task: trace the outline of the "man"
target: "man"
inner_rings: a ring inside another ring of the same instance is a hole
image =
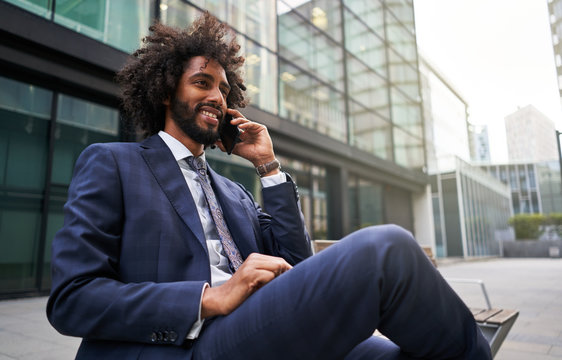
[[[433,267],[408,232],[394,225],[362,229],[313,257],[298,200],[297,190],[289,176],[280,171],[266,127],[243,117],[234,107],[245,105],[243,80],[238,72],[244,61],[235,40],[225,41],[229,29],[207,13],[185,32],[156,24],[144,47],[135,52],[132,60],[117,76],[122,88],[123,111],[151,136],[141,143],[98,144],[88,147],[78,159],[65,210],[65,224],[53,240],[52,291],[47,308],[49,320],[63,334],[84,337],[76,358],[89,359],[406,359],[415,357],[433,359],[491,359],[489,347],[476,326],[471,314]],[[233,153],[251,162],[262,176],[264,211],[243,187],[205,167],[204,148],[215,145],[225,150],[218,138],[218,127],[228,113],[233,117],[232,123],[243,131]],[[377,328],[394,342],[370,336]]]

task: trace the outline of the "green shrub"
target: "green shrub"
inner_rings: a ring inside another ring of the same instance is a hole
[[[555,229],[558,234],[559,237],[562,237],[562,213],[552,213],[550,214],[549,214],[546,220],[546,224],[549,225],[554,226]]]
[[[541,227],[547,223],[547,216],[540,214],[519,214],[514,216],[509,219],[509,224],[513,227],[515,232],[515,236],[517,240],[531,239],[538,239],[541,234]]]

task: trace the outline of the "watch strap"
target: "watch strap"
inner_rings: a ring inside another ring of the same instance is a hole
[[[270,162],[263,164],[259,165],[255,168],[258,175],[261,177],[265,176],[268,173],[276,169],[280,169],[281,165],[278,159],[275,158],[275,159]]]

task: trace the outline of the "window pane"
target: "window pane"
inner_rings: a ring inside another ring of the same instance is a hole
[[[201,12],[192,6],[187,5],[183,0],[161,0],[160,10],[161,22],[166,25],[175,26],[182,28],[190,25],[201,13]]]
[[[351,12],[355,14],[363,23],[368,25],[379,37],[384,38],[384,20],[383,9],[382,5],[379,0],[344,0],[344,3]]]
[[[275,0],[248,0],[244,1],[234,0],[223,1],[228,4],[228,13],[226,22],[238,31],[243,34],[274,51],[277,49],[277,40],[276,27],[271,25],[276,23]]]
[[[418,72],[415,63],[409,62],[405,60],[392,50],[389,50],[389,62],[390,80],[393,85],[398,88],[412,99],[416,100],[420,98],[419,91]]]
[[[52,183],[59,184],[68,185],[70,182],[75,162],[82,150],[89,144],[102,142],[117,141],[119,132],[119,116],[117,110],[91,102],[75,98],[61,94],[58,98],[58,106],[55,133],[55,139],[52,178]]]
[[[396,163],[405,167],[416,169],[421,169],[424,165],[424,157],[423,142],[421,138],[414,137],[400,129],[395,127],[394,130],[394,138],[395,160]]]
[[[305,19],[318,29],[327,34],[336,41],[341,41],[341,21],[339,1],[327,0],[310,0],[306,1],[298,0],[279,0],[277,3],[277,12],[280,17],[290,13],[290,16],[300,17]]]
[[[243,53],[246,59],[245,64],[246,95],[250,98],[251,104],[269,112],[274,114],[278,114],[278,98],[277,93],[278,87],[277,83],[278,79],[277,73],[278,69],[277,62],[277,57],[266,49],[260,46],[256,43],[239,36],[239,42],[241,45]]]
[[[362,179],[356,176],[350,176],[348,181],[350,212],[350,230],[353,231],[369,226],[381,224],[384,222],[383,195],[381,185],[365,179]]]
[[[351,144],[359,148],[384,159],[392,160],[392,136],[391,131],[392,127],[390,122],[381,117],[371,110],[354,102],[350,102],[350,122],[352,134],[351,135]]]
[[[355,101],[372,110],[377,112],[380,116],[390,119],[390,110],[388,105],[389,101],[388,92],[388,88],[384,79],[351,56],[348,56],[347,64],[348,74],[348,86],[349,96]]]
[[[20,7],[26,10],[42,17],[49,18],[51,17],[51,11],[53,0],[3,0]]]
[[[346,141],[347,134],[343,100],[343,95],[326,86],[324,86],[314,79],[302,72],[284,62],[281,63],[280,102],[280,115],[298,123],[341,141]]]
[[[394,88],[391,91],[392,120],[394,124],[400,126],[405,131],[416,137],[423,138],[423,131],[421,115],[421,107],[419,103],[414,102],[408,98],[402,93]]]
[[[30,289],[35,286],[35,264],[41,216],[40,211],[43,199],[47,158],[47,140],[48,136],[50,107],[53,95],[50,91],[28,84],[0,77],[0,292]]]
[[[140,47],[142,37],[147,35],[153,16],[154,0],[130,0],[126,1],[112,0],[92,0],[86,1],[64,0],[56,0],[55,21],[56,22],[73,30],[129,53]]]
[[[372,69],[382,76],[386,76],[386,63],[385,46],[382,38],[360,21],[355,15],[348,11],[345,11],[345,41],[346,49],[353,54]]]

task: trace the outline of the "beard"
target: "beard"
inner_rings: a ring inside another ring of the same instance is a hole
[[[178,127],[188,136],[195,141],[205,146],[206,147],[214,144],[219,138],[219,134],[217,130],[210,128],[206,129],[198,125],[195,119],[199,109],[203,106],[207,106],[216,108],[215,104],[205,103],[199,103],[192,109],[187,102],[178,101],[175,97],[171,99],[170,109],[172,118]]]

